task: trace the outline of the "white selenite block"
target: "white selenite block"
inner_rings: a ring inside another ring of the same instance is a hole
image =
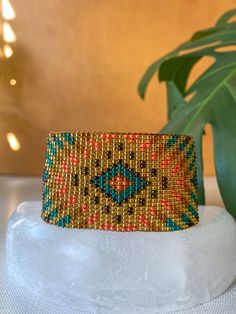
[[[200,207],[200,224],[183,231],[169,232],[115,232],[110,231],[69,229],[47,224],[40,218],[41,210],[41,202],[26,202],[19,205],[9,220],[6,241],[6,253],[8,270],[18,282],[34,293],[54,302],[71,306],[77,309],[94,311],[96,313],[120,313],[145,314],[160,313],[188,308],[211,300],[226,290],[236,277],[236,224],[233,218],[225,209],[211,206]]]

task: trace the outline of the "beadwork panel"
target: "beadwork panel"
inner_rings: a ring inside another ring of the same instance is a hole
[[[116,231],[172,231],[185,229],[198,223],[197,198],[196,157],[193,138],[189,136],[151,134],[125,133],[65,132],[63,133],[50,133],[48,137],[45,166],[43,176],[43,206],[42,217],[45,221],[62,227],[79,228],[91,228]]]

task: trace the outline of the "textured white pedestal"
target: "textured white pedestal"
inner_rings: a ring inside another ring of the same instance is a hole
[[[34,293],[58,303],[71,305],[81,310],[86,303],[86,309],[90,309],[99,313],[141,313],[146,314],[166,312],[190,307],[208,301],[222,293],[233,281],[236,276],[236,224],[232,217],[222,208],[207,206],[201,208],[199,225],[183,231],[164,233],[153,233],[135,232],[123,233],[95,230],[65,229],[47,224],[40,219],[41,207],[41,202],[25,202],[18,207],[9,221],[6,242],[7,263],[9,272],[23,285]]]

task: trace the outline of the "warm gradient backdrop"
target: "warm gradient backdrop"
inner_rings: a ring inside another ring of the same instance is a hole
[[[17,36],[14,56],[5,62],[0,60],[2,77],[0,89],[0,173],[36,175],[41,174],[47,135],[48,131],[72,130],[156,132],[166,123],[166,98],[164,86],[158,85],[155,79],[151,83],[144,103],[137,95],[137,83],[149,64],[181,42],[189,38],[196,30],[211,26],[222,13],[236,5],[235,0],[168,0],[56,0],[12,0],[11,2],[16,12],[16,18],[11,24]],[[204,148],[206,174],[213,174],[212,149],[210,130],[207,131]],[[16,152],[11,151],[6,139],[7,132],[14,132],[20,141],[21,149]],[[11,78],[17,79],[17,83],[14,87],[8,83]]]

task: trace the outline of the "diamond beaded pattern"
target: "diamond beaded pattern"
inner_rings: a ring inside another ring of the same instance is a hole
[[[43,175],[43,204],[42,217],[46,222],[63,227],[76,228],[86,228],[117,231],[172,231],[185,229],[198,223],[197,183],[196,166],[196,156],[193,138],[189,136],[177,135],[126,133],[78,132],[49,133],[47,143],[46,158]]]

